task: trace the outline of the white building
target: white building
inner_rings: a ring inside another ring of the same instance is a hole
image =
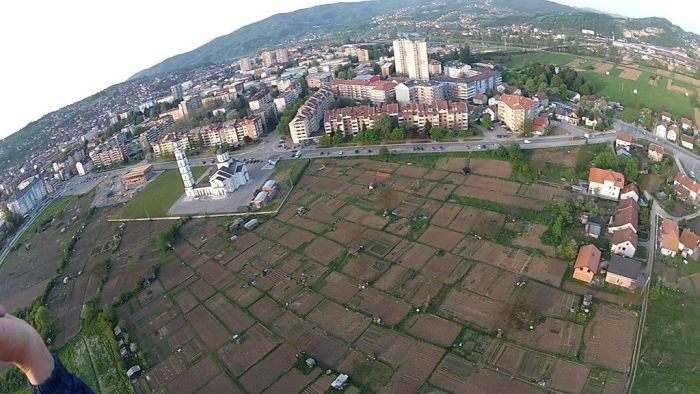
[[[92,171],[93,167],[93,165],[92,161],[88,160],[84,162],[80,161],[76,163],[76,169],[78,173],[79,176],[84,176],[88,173]]]
[[[12,197],[7,204],[7,208],[11,211],[23,216],[27,215],[30,211],[40,203],[47,194],[46,188],[43,180],[35,177],[30,177],[19,184],[19,190]]]
[[[421,38],[415,35],[404,35],[393,41],[395,65],[397,73],[407,75],[412,79],[425,80],[429,80],[429,65],[426,42],[424,38]]]
[[[322,128],[323,122],[324,112],[331,107],[334,101],[333,90],[324,87],[320,89],[310,97],[298,111],[296,115],[289,123],[289,128],[291,137],[295,144],[303,141],[308,140]]]
[[[245,164],[229,157],[228,151],[222,150],[217,152],[217,169],[209,178],[209,182],[197,184],[192,175],[191,169],[183,147],[178,140],[176,141],[174,151],[180,174],[183,181],[186,196],[191,198],[202,197],[211,197],[218,198],[225,197],[247,183],[250,179]]]
[[[619,198],[620,192],[624,185],[624,175],[616,171],[597,168],[594,167],[590,169],[589,176],[589,184],[588,191],[590,194],[605,198],[616,200]]]

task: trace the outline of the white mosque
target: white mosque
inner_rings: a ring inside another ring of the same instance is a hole
[[[225,197],[250,181],[249,175],[246,167],[244,163],[230,157],[227,151],[223,150],[217,151],[216,160],[216,170],[213,174],[209,176],[209,181],[196,184],[192,174],[189,162],[180,141],[176,141],[174,147],[175,156],[180,174],[183,181],[186,196],[191,198],[200,197],[211,197],[218,198]]]

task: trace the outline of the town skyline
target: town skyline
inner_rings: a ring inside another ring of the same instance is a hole
[[[13,53],[23,60],[1,66],[2,74],[14,76],[8,82],[8,91],[14,93],[0,98],[0,105],[6,109],[6,115],[0,121],[0,138],[4,138],[44,115],[81,100],[110,86],[124,82],[129,76],[170,56],[188,51],[236,29],[278,13],[335,2],[324,0],[295,0],[282,3],[276,3],[263,9],[246,5],[210,3],[201,6],[205,9],[215,7],[221,12],[215,13],[218,23],[212,23],[212,18],[188,20],[188,35],[177,35],[177,40],[158,40],[158,45],[129,45],[128,56],[115,56],[124,42],[146,43],[149,37],[157,37],[178,18],[179,7],[164,7],[158,2],[145,4],[125,2],[120,8],[110,10],[112,17],[105,19],[102,8],[90,3],[73,4],[72,9],[52,3],[43,6],[48,11],[39,15],[35,13],[36,2],[5,3],[0,31],[5,36],[12,36],[18,32],[23,34],[23,40],[7,40],[0,45],[0,49],[5,53]],[[678,4],[659,10],[652,1],[636,1],[634,9],[627,8],[625,1],[599,1],[561,0],[557,3],[578,7],[589,7],[599,11],[631,17],[661,16],[689,31],[700,32],[700,24],[692,18],[699,5],[685,5],[686,13],[669,12],[683,7],[682,0],[672,0],[666,5]],[[143,15],[159,14],[161,23],[151,22],[134,31],[121,29],[124,20],[134,16],[128,12],[133,9],[139,9]],[[47,70],[46,57],[58,59],[68,58],[68,61],[47,63],[52,66]],[[236,14],[235,23],[226,24],[226,15]],[[43,94],[38,100],[35,95],[36,89],[44,89]],[[100,31],[100,34],[83,34],[88,31]],[[65,14],[65,18],[53,18],[61,14]],[[32,80],[33,75],[44,76]],[[26,30],[33,27],[31,35]]]

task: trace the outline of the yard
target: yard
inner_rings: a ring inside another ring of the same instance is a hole
[[[167,211],[173,204],[184,192],[184,187],[179,172],[175,169],[166,170],[151,182],[119,211],[115,216],[118,218],[138,218],[161,217],[167,216]],[[192,167],[192,173],[195,181],[207,170],[206,166]]]
[[[97,393],[134,393],[126,375],[126,370],[121,366],[119,353],[110,327],[100,317],[81,330],[79,334],[63,347],[58,354],[64,364],[68,370],[74,372],[91,388]]]
[[[663,77],[662,82],[655,85],[648,83],[653,71],[643,68],[639,70],[621,66],[610,68],[610,75],[605,75],[605,72],[597,72],[586,67],[591,62],[590,58],[561,53],[537,52],[512,56],[506,63],[507,67],[518,68],[535,63],[567,65],[582,69],[583,76],[592,83],[595,88],[595,94],[623,104],[626,108],[623,117],[627,122],[636,120],[639,108],[648,107],[658,112],[669,111],[677,117],[684,116],[692,119],[694,115],[694,107],[697,107],[696,95],[686,96],[677,89],[669,89],[667,85],[668,77]],[[685,89],[692,88],[692,84],[676,79],[671,79],[676,87]],[[638,93],[634,94],[634,88]]]
[[[700,324],[700,300],[694,297],[681,294],[673,290],[664,288],[657,284],[653,286],[650,296],[651,300],[646,325],[647,329],[642,348],[642,354],[633,392],[646,393],[673,392],[700,392],[700,375],[697,371],[700,358],[700,335],[697,328]]]

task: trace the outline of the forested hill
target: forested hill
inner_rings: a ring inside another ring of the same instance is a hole
[[[574,8],[543,0],[371,0],[351,3],[340,3],[318,6],[287,13],[277,14],[255,23],[242,27],[227,35],[219,37],[200,47],[188,52],[171,57],[152,67],[136,74],[129,79],[166,73],[206,64],[227,61],[258,51],[263,48],[276,46],[286,42],[292,42],[310,34],[331,35],[338,37],[355,32],[363,32],[370,26],[372,18],[400,10],[425,12],[429,6],[433,14],[441,9],[446,13],[458,8],[466,10],[472,7],[481,7],[488,6],[492,11],[501,12],[505,15],[517,14],[522,15],[529,15],[565,12],[573,12]]]

